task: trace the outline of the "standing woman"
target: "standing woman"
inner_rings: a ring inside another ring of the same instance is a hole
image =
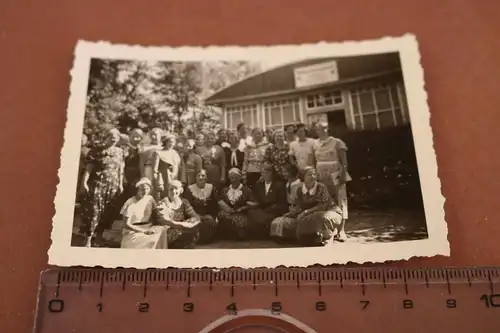
[[[240,139],[235,131],[229,131],[228,134],[229,147],[223,148],[225,153],[226,163],[227,169],[236,168],[241,171],[243,164],[245,155],[244,151],[240,150],[239,145],[240,147]]]
[[[103,230],[108,227],[118,215],[120,209],[119,204],[120,195],[123,191],[124,165],[125,154],[123,150],[116,146],[120,139],[120,133],[117,129],[113,128],[107,132],[107,137],[104,146],[100,149],[92,149],[87,156],[85,171],[82,177],[82,182],[81,187],[85,194],[85,199],[83,205],[83,211],[81,231],[87,236],[87,242],[86,246],[96,246],[99,238],[101,238]]]
[[[154,159],[156,151],[163,149],[162,142],[162,130],[158,128],[153,128],[149,134],[150,140],[150,144],[144,147],[144,148],[140,155],[141,175],[142,177],[146,177],[153,182],[154,180]]]
[[[200,156],[195,153],[195,140],[189,139],[187,141],[183,158],[184,163],[185,175],[186,182],[188,186],[196,183],[196,177],[198,173],[202,170],[202,160]]]
[[[217,222],[216,218],[218,209],[218,198],[217,189],[211,184],[207,182],[207,172],[203,169],[197,173],[196,179],[196,183],[189,185],[186,189],[184,196],[191,205],[196,213],[200,216],[201,223],[200,226],[200,236],[199,243],[204,244],[208,243],[212,240],[217,228]]]
[[[174,149],[176,141],[175,135],[170,134],[165,137],[163,144],[164,150],[157,150],[154,156],[153,163],[155,184],[156,183],[154,196],[157,198],[164,197],[165,185],[174,180],[180,180],[181,182],[185,179],[181,179],[184,175],[183,164],[178,152]]]
[[[265,159],[265,153],[270,144],[264,140],[264,131],[259,128],[255,128],[252,132],[252,142],[248,144],[245,149],[245,155],[243,164],[242,168],[242,172],[244,181],[249,188],[253,188],[254,185],[258,182],[261,177],[261,170],[262,164]]]
[[[124,174],[124,178],[126,185],[124,191],[124,195],[125,201],[135,195],[137,191],[136,186],[137,182],[141,179],[141,167],[140,162],[141,144],[145,135],[141,129],[136,128],[131,130],[129,134],[129,139],[125,149],[126,153],[125,161]]]
[[[341,231],[339,237],[344,241],[347,237],[344,230],[345,221],[348,217],[348,206],[346,186],[346,182],[350,181],[351,179],[347,171],[347,157],[346,155],[347,147],[343,141],[328,134],[328,123],[319,123],[315,125],[318,138],[314,149],[316,164],[317,162],[318,179],[321,183],[325,184],[334,200],[340,207],[342,211],[343,221]]]
[[[273,137],[274,144],[272,144],[266,149],[265,158],[264,156],[265,162],[271,165],[274,173],[278,180],[282,182],[287,181],[283,173],[284,168],[290,163],[289,154],[289,147],[285,140],[284,131],[279,130],[274,133],[274,139]]]
[[[274,141],[275,134],[275,130],[273,128],[269,127],[268,127],[265,132],[265,139],[266,139],[268,143],[272,144],[276,143]]]
[[[226,130],[225,129],[221,129],[218,131],[217,138],[217,144],[223,148],[230,147],[230,145],[228,141],[228,134]]]
[[[215,186],[216,188],[220,189],[225,185],[226,181],[226,163],[225,154],[223,150],[220,146],[216,144],[216,137],[214,133],[209,132],[205,135],[205,139],[204,146],[198,147],[196,151],[202,159],[203,164],[203,168],[207,171],[208,182]]]

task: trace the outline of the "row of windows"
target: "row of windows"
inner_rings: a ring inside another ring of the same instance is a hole
[[[404,98],[402,108],[400,99],[404,97],[404,92],[395,85],[386,85],[375,87],[351,90],[350,94],[353,119],[353,129],[378,129],[397,126],[409,122],[404,105],[405,103]]]
[[[328,106],[332,106],[341,105],[343,102],[342,94],[341,91],[335,91],[331,92],[328,92],[310,95],[307,96],[307,109],[311,110]]]

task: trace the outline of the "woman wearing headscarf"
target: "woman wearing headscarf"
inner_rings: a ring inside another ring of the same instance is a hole
[[[316,124],[316,130],[318,137],[315,145],[314,152],[319,181],[327,186],[330,194],[342,211],[343,220],[341,230],[339,237],[341,240],[345,241],[347,237],[344,230],[345,221],[348,217],[348,204],[346,187],[346,183],[351,180],[347,170],[347,145],[341,140],[329,135],[328,130],[328,123],[323,122]]]
[[[271,144],[266,150],[264,158],[265,162],[271,165],[276,176],[278,181],[279,180],[283,182],[286,180],[283,174],[284,167],[290,163],[289,153],[289,149],[288,145],[285,141],[284,131],[279,130],[274,133],[274,144]]]
[[[121,248],[140,249],[164,249],[168,248],[167,237],[167,229],[162,226],[153,225],[153,214],[156,208],[156,203],[154,199],[150,194],[152,186],[151,182],[148,178],[144,177],[135,184],[137,193],[126,201],[121,210],[121,214],[125,223],[122,233]]]
[[[100,238],[104,229],[108,227],[118,215],[120,195],[123,191],[124,165],[125,154],[123,150],[115,145],[120,141],[120,133],[117,129],[113,128],[106,132],[106,138],[103,147],[90,150],[87,156],[85,166],[85,170],[83,174],[81,188],[85,196],[83,208],[81,232],[87,236],[87,246],[96,246],[99,238]]]
[[[207,171],[208,182],[220,189],[225,185],[226,181],[226,163],[225,154],[223,150],[220,146],[216,144],[216,137],[214,133],[210,132],[205,135],[204,145],[196,148],[196,152],[202,159],[203,164],[203,168]]]
[[[157,212],[157,223],[167,227],[167,236],[168,248],[183,249],[189,249],[194,248],[200,238],[199,225],[201,222],[199,215],[194,210],[187,200],[183,199],[181,195],[183,191],[183,186],[181,182],[177,180],[172,180],[167,186],[167,195],[158,203]]]
[[[164,197],[165,193],[166,185],[173,180],[180,180],[181,182],[185,182],[183,164],[178,152],[174,149],[176,141],[176,135],[170,134],[165,137],[163,144],[164,149],[155,151],[153,162],[155,185],[156,185],[154,189],[156,193],[152,194],[157,198]]]
[[[297,202],[298,189],[302,187],[303,184],[299,177],[299,171],[296,165],[292,164],[289,164],[284,167],[283,174],[287,181],[285,185],[287,202],[288,206],[285,214],[273,220],[270,227],[270,236],[287,239],[295,239],[295,219],[290,217],[301,212]]]
[[[184,164],[185,176],[186,182],[188,186],[196,183],[196,179],[197,175],[202,169],[202,160],[200,156],[195,152],[195,140],[191,139],[187,140],[183,158]]]
[[[253,188],[253,187],[261,177],[261,170],[262,164],[265,160],[265,153],[270,144],[264,139],[264,134],[263,130],[259,128],[252,129],[252,137],[253,139],[251,143],[248,143],[245,149],[245,155],[243,164],[242,169],[242,173],[244,181],[249,188]]]
[[[282,230],[282,235],[289,235],[295,231],[295,236],[299,243],[305,246],[318,246],[325,245],[327,241],[334,237],[339,240],[339,232],[341,231],[342,217],[342,211],[335,203],[331,197],[325,185],[318,181],[316,169],[312,167],[307,167],[304,171],[304,181],[301,187],[297,191],[297,201],[298,208],[296,211],[285,214],[284,217],[294,218],[291,223],[286,223],[283,227],[291,230]]]
[[[241,171],[243,164],[245,155],[244,151],[240,150],[240,141],[238,136],[235,131],[229,131],[228,134],[229,147],[223,148],[225,153],[226,162],[227,170],[232,168],[236,168]]]
[[[247,214],[247,210],[256,205],[252,200],[252,191],[242,183],[242,174],[240,170],[236,168],[229,169],[229,177],[230,185],[223,189],[219,198],[218,204],[219,208],[218,219],[223,238],[248,239],[251,235],[251,230]]]
[[[201,222],[200,227],[200,236],[199,243],[204,244],[208,243],[212,240],[217,228],[217,220],[216,220],[218,209],[218,196],[217,189],[211,184],[207,182],[207,170],[201,169],[197,174],[195,183],[188,186],[185,191],[184,196],[191,205],[195,211],[200,216]]]
[[[248,216],[252,229],[252,236],[259,239],[264,239],[269,237],[270,231],[270,225],[273,220],[287,211],[286,197],[286,193],[284,185],[281,181],[276,179],[272,165],[264,165],[262,169],[262,179],[258,181],[253,190],[253,200],[257,205],[248,211]]]
[[[157,151],[163,149],[162,136],[163,138],[163,131],[158,128],[154,128],[149,131],[149,136],[150,142],[147,146],[146,144],[140,155],[140,162],[142,174],[141,175],[142,177],[146,177],[152,181],[155,187],[154,172],[154,165],[155,155]]]

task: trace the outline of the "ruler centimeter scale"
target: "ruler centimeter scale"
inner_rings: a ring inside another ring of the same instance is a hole
[[[34,333],[73,332],[78,333],[125,332],[201,332],[205,333],[242,332],[405,332],[500,332],[500,268],[437,268],[433,269],[365,268],[325,268],[283,269],[174,270],[137,270],[61,269],[47,270],[41,274]]]

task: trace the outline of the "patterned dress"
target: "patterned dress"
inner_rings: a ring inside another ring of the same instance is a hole
[[[226,162],[224,150],[218,145],[215,145],[210,148],[203,146],[196,148],[196,153],[201,157],[202,161],[203,168],[207,171],[207,181],[212,184],[219,189],[225,184],[221,183],[222,170],[226,168]]]
[[[274,219],[287,211],[286,194],[284,184],[278,181],[274,181],[266,185],[265,181],[261,180],[255,185],[253,192],[253,199],[258,205],[257,207],[253,208],[248,211],[248,217],[252,230],[252,236],[258,239],[264,239],[268,237],[270,233],[270,227],[271,223]]]
[[[309,246],[313,246],[322,245],[333,236],[334,232],[338,229],[342,222],[342,211],[334,202],[329,194],[328,190],[324,184],[317,182],[315,186],[309,190],[303,185],[297,189],[297,204],[299,208],[292,216],[294,219],[292,223],[288,223],[283,226],[283,235],[289,235],[295,233],[296,238],[302,245]],[[311,209],[317,207],[321,209],[311,213],[300,219],[296,216],[301,212]]]
[[[267,163],[271,164],[275,173],[279,180],[284,181],[285,179],[283,175],[283,168],[290,163],[289,152],[289,147],[285,144],[282,148],[275,145],[270,145],[266,150],[264,159]]]
[[[265,160],[265,155],[267,148],[271,145],[266,141],[268,140],[264,140],[258,144],[253,143],[246,146],[245,151],[245,155],[242,170],[244,177],[249,188],[253,188],[254,185],[258,182],[261,177],[261,170],[262,164]]]
[[[120,208],[120,191],[125,154],[121,148],[114,146],[100,150],[92,150],[88,153],[86,164],[92,166],[92,170],[88,182],[89,190],[82,205],[83,207],[81,232],[89,236],[93,236],[100,233],[111,225],[115,219],[119,217]]]
[[[199,188],[197,184],[193,184],[187,187],[184,195],[186,199],[191,205],[195,211],[200,216],[201,222],[199,227],[200,233],[199,243],[204,244],[209,243],[213,238],[217,229],[218,222],[216,219],[218,207],[218,196],[216,188],[211,184],[206,183],[204,188]]]
[[[200,237],[199,229],[198,226],[190,229],[171,226],[165,220],[169,219],[178,222],[184,222],[190,224],[199,223],[199,217],[187,200],[181,199],[179,206],[177,206],[169,201],[168,196],[159,202],[157,213],[158,219],[157,224],[167,226],[167,236],[168,248],[181,249],[191,249],[195,247]]]
[[[251,229],[248,217],[246,212],[227,212],[221,209],[218,214],[218,218],[222,237],[236,239],[248,239],[250,235]],[[252,201],[252,193],[250,189],[242,184],[240,184],[237,188],[233,188],[231,185],[223,189],[219,198],[223,203],[234,210],[247,206],[247,202]]]

